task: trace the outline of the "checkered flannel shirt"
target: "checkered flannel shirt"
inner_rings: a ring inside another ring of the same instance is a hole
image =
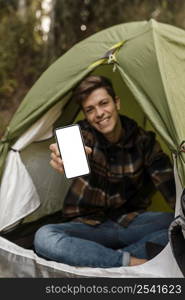
[[[171,207],[174,208],[175,204],[175,185],[173,171],[169,157],[163,152],[159,144],[156,140],[153,132],[144,130],[137,125],[135,121],[125,116],[120,115],[123,131],[124,132],[120,140],[116,143],[112,144],[105,139],[103,135],[90,126],[88,122],[85,120],[79,122],[86,145],[92,148],[92,153],[89,157],[91,172],[89,175],[74,179],[65,199],[64,204],[63,213],[64,217],[71,218],[92,225],[100,224],[106,220],[111,219],[126,227],[135,216],[147,209],[150,204],[150,196],[156,189],[160,191]]]

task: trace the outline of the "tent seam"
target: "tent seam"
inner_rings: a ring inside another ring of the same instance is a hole
[[[160,72],[158,73],[160,73],[161,81],[164,91],[166,98],[167,99],[168,99],[167,95],[169,94],[166,91],[166,87],[163,83],[163,78],[161,74],[162,74],[160,64],[160,60],[158,54],[158,48],[156,44],[156,38],[157,40],[156,34],[154,28],[154,26],[152,26],[152,33],[153,37],[154,45],[156,51],[154,52],[156,53],[157,65],[159,69]],[[177,133],[174,125],[174,121],[172,117],[173,125],[173,127],[175,131],[176,135]],[[168,112],[170,112],[168,101],[165,102],[167,102]],[[170,136],[171,140],[173,141],[171,134]],[[157,24],[156,25],[157,27]],[[174,145],[174,142],[173,143]]]

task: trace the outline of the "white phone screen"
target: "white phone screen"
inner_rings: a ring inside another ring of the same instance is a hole
[[[63,161],[65,174],[67,178],[72,178],[88,174],[90,171],[87,159],[87,156],[84,147],[79,125],[75,124],[76,125],[72,125],[60,128],[57,128],[55,132],[60,153]]]

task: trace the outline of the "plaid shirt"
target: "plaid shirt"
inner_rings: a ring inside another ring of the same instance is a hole
[[[89,158],[91,173],[88,175],[74,179],[65,199],[63,211],[64,216],[68,218],[72,218],[91,225],[95,225],[105,221],[107,219],[111,219],[125,226],[139,213],[145,211],[150,204],[150,195],[157,188],[166,199],[172,208],[174,208],[175,202],[175,185],[172,166],[168,157],[161,149],[160,145],[155,139],[155,133],[148,131],[148,132],[137,126],[135,121],[125,116],[120,116],[124,133],[119,141],[113,144],[107,141],[103,135],[89,125],[89,123],[85,120],[79,122],[84,139],[85,145],[91,147],[93,151]]]

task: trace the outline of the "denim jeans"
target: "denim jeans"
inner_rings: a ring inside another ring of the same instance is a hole
[[[59,262],[75,266],[82,266],[108,268],[113,267],[127,266],[129,263],[130,255],[140,258],[147,258],[147,254],[145,248],[146,242],[153,242],[165,246],[168,241],[168,228],[174,217],[174,213],[160,212],[146,212],[137,216],[126,228],[121,226],[115,222],[109,220],[97,226],[93,226],[77,222],[71,222],[59,224],[49,224],[42,227],[36,232],[34,243],[36,253],[45,258]]]

